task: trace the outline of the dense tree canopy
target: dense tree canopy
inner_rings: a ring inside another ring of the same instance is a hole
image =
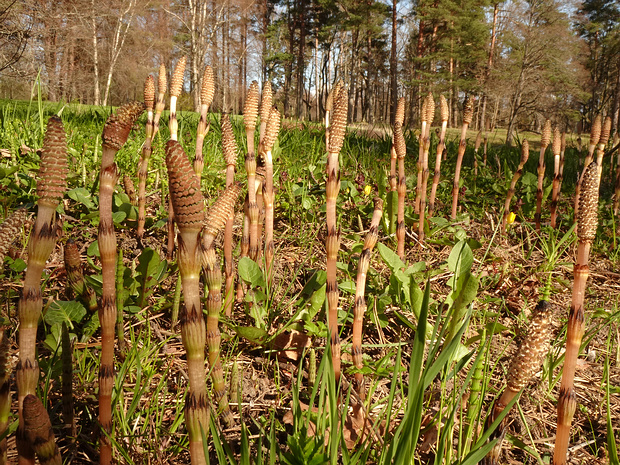
[[[198,107],[200,82],[205,64],[214,66],[218,86],[214,109],[240,112],[248,82],[270,80],[276,91],[276,102],[287,116],[309,119],[321,118],[329,88],[340,79],[348,88],[351,120],[388,123],[395,98],[404,94],[408,101],[408,122],[416,120],[421,98],[429,91],[446,95],[452,108],[452,124],[459,124],[461,102],[466,95],[476,95],[475,125],[489,129],[500,125],[509,128],[508,140],[516,127],[537,128],[548,116],[570,129],[586,128],[596,113],[611,114],[617,128],[620,109],[620,9],[614,0],[586,0],[576,5],[557,0],[416,0],[410,2],[365,0],[0,0],[0,97],[26,98],[39,75],[47,99],[114,105],[140,96],[143,80],[163,63],[170,70],[182,54],[188,56],[186,91],[180,105],[187,109]]]

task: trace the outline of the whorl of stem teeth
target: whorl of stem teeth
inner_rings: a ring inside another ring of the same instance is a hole
[[[205,68],[203,75],[202,82],[200,97],[201,105],[205,105],[210,108],[214,98],[215,88],[214,75],[213,70],[211,66],[207,65]]]
[[[601,134],[602,126],[602,119],[601,115],[597,115],[594,120],[592,124],[590,136],[590,143],[589,141],[590,146],[596,146],[599,142]]]
[[[56,444],[55,438],[49,416],[41,401],[34,395],[30,394],[24,399],[23,408],[24,423],[23,434],[26,440],[31,444],[39,458],[40,465],[62,465],[62,460],[59,449]]]
[[[239,181],[227,187],[209,210],[204,221],[203,238],[203,248],[208,249],[219,232],[225,225],[228,218],[232,215],[236,201],[242,189],[242,185]]]
[[[394,123],[396,124],[400,124],[401,126],[404,124],[405,110],[405,98],[401,96],[398,100],[396,110]]]
[[[62,199],[67,187],[66,178],[68,171],[66,136],[62,122],[59,117],[54,116],[49,119],[44,139],[37,185],[38,205],[46,205],[55,209]]]
[[[507,386],[512,392],[517,392],[528,385],[531,379],[539,370],[543,359],[548,351],[552,328],[551,323],[552,312],[551,307],[547,301],[541,300],[537,306],[532,316],[527,333],[511,361],[507,376]]]
[[[579,206],[577,216],[577,235],[580,241],[591,243],[594,240],[598,223],[598,202],[599,194],[598,171],[598,166],[596,162],[592,162],[587,168],[583,177],[579,199]]]
[[[473,104],[473,99],[471,96],[467,96],[464,102],[463,107],[463,123],[468,125],[472,123],[474,109]]]
[[[331,153],[339,153],[343,144],[346,131],[348,111],[348,100],[347,93],[345,88],[340,88],[337,97],[335,95],[333,117],[330,126],[329,151]]]
[[[260,107],[260,114],[261,122],[267,123],[269,120],[272,107],[273,97],[272,87],[270,82],[266,81],[263,86]]]
[[[448,121],[449,117],[449,108],[447,100],[443,95],[440,95],[440,108],[441,120],[442,122],[447,121]]]
[[[166,164],[168,169],[169,179],[169,188],[176,222],[181,232],[185,230],[201,230],[204,220],[204,199],[200,188],[200,184],[181,145],[177,141],[169,140],[166,145]]]
[[[135,122],[144,110],[144,104],[141,102],[131,102],[120,107],[115,114],[110,115],[107,120],[103,130],[102,139],[102,143],[104,150],[106,148],[117,151],[124,145]],[[106,166],[102,166],[104,169]]]
[[[552,130],[551,122],[548,118],[544,124],[541,135],[541,147],[545,147],[546,148],[549,144],[551,140]]]
[[[406,142],[403,134],[402,125],[396,124],[394,128],[394,146],[397,156],[397,158],[401,159],[405,158],[406,154]]]
[[[253,81],[250,86],[247,93],[246,98],[244,105],[243,114],[244,124],[247,131],[252,131],[255,129],[256,123],[258,117],[259,101],[259,92],[258,85],[257,81]]]
[[[161,94],[165,94],[168,86],[166,68],[164,64],[160,64],[160,65],[158,77],[158,93]]]
[[[155,99],[155,86],[153,76],[149,75],[146,80],[144,86],[144,104],[147,111],[153,111],[154,107]]]
[[[170,84],[170,97],[178,97],[181,93],[183,85],[184,80],[184,76],[187,58],[184,56],[179,59],[174,69]]]
[[[236,165],[237,157],[237,151],[238,149],[229,115],[223,112],[221,121],[222,141],[223,153],[226,165]]]
[[[23,226],[27,218],[28,213],[25,208],[20,208],[7,217],[0,225],[0,271],[2,270],[3,262],[6,254],[10,246],[19,235],[19,232]]]
[[[433,96],[433,95],[430,91],[425,98],[426,110],[425,119],[429,128],[432,123],[434,119],[435,113],[435,102]],[[428,128],[427,131],[428,133]]]

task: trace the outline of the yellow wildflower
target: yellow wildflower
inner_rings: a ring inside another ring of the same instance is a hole
[[[516,214],[514,212],[510,212],[507,218],[507,223],[509,224],[513,224],[516,218]]]
[[[371,186],[370,185],[366,185],[364,188],[364,192],[365,196],[369,196],[371,194],[372,190]]]

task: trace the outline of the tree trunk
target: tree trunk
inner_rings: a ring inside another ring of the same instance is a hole
[[[390,88],[391,92],[390,99],[391,106],[390,113],[390,122],[393,126],[395,120],[396,108],[398,99],[397,78],[397,0],[392,0],[392,32],[391,43],[390,66]]]
[[[491,40],[487,65],[485,72],[484,85],[484,91],[482,96],[480,120],[480,127],[484,132],[487,128],[486,121],[486,110],[488,95],[488,90],[487,88],[493,63],[493,59],[496,40],[496,32],[499,7],[499,3],[495,3],[494,8],[492,28]]]
[[[299,10],[297,13],[299,28],[299,45],[297,61],[297,82],[296,97],[297,117],[303,119],[304,115],[303,106],[304,82],[305,60],[306,23],[306,13],[305,0],[299,0]]]
[[[93,50],[93,63],[94,85],[94,105],[100,105],[100,96],[99,73],[98,43],[97,32],[97,25],[96,20],[97,18],[95,4],[95,0],[91,0],[91,8],[92,6],[91,15],[91,27]]]
[[[506,145],[511,146],[513,145],[513,134],[517,116],[519,108],[520,108],[523,89],[524,77],[524,71],[522,70],[520,74],[516,89],[512,100],[511,109],[508,128],[507,129],[506,141]]]

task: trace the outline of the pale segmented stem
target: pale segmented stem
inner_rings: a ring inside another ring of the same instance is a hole
[[[48,122],[44,140],[37,185],[38,205],[37,216],[28,246],[28,264],[18,305],[19,327],[19,357],[16,376],[18,395],[18,403],[19,425],[17,437],[17,447],[20,464],[35,464],[33,446],[24,437],[24,418],[22,409],[24,400],[29,394],[35,394],[39,378],[39,369],[36,354],[36,334],[42,307],[41,276],[47,260],[56,245],[57,238],[61,231],[61,226],[56,218],[56,210],[66,191],[66,178],[68,171],[66,137],[62,121],[54,115]]]
[[[383,201],[379,198],[375,198],[373,215],[369,229],[365,237],[364,245],[359,260],[354,307],[354,318],[352,332],[352,347],[351,347],[353,362],[356,368],[361,370],[363,368],[362,349],[362,335],[363,321],[366,310],[365,291],[366,277],[370,263],[371,253],[378,239],[379,224],[383,213]],[[358,371],[355,375],[354,386],[360,397],[364,398],[363,374]]]
[[[102,294],[98,314],[101,327],[101,347],[99,381],[99,420],[102,431],[100,438],[100,464],[109,465],[112,461],[112,448],[110,439],[113,431],[111,401],[114,382],[114,355],[115,329],[117,321],[116,292],[116,273],[117,257],[116,238],[112,216],[113,193],[119,178],[118,170],[114,160],[115,155],[125,143],[133,125],[144,109],[143,103],[134,102],[120,107],[116,114],[109,117],[104,127],[102,138],[103,144],[101,169],[99,187],[100,218],[98,240],[102,269]]]
[[[199,235],[203,227],[205,217],[204,212],[204,201],[200,188],[200,183],[192,168],[186,155],[178,142],[171,140],[166,144],[166,161],[170,183],[170,194],[178,228],[178,262],[182,285],[184,302],[181,309],[180,326],[182,342],[185,349],[188,366],[189,386],[185,407],[185,416],[189,439],[189,445],[192,464],[205,464],[202,434],[209,429],[209,414],[206,393],[205,359],[204,354],[206,343],[206,327],[200,297],[200,279],[201,265]]]
[[[74,404],[72,383],[73,381],[73,345],[70,339],[69,331],[67,325],[63,323],[62,336],[62,415],[64,426],[66,439],[72,446],[73,450],[77,434],[77,427],[74,416]]]
[[[41,401],[34,394],[29,394],[24,400],[23,404],[24,426],[24,438],[31,444],[39,459],[40,465],[62,465],[62,459],[55,438],[49,416]]]
[[[437,188],[440,180],[440,170],[443,152],[445,145],[445,137],[449,115],[448,102],[442,94],[440,97],[440,103],[441,119],[442,123],[439,141],[437,147],[433,181],[429,202],[429,214],[433,213],[435,209],[435,201]]]
[[[280,113],[276,108],[272,108],[270,114],[265,136],[261,143],[261,152],[264,153],[265,162],[265,182],[263,191],[263,195],[265,206],[265,252],[266,274],[268,282],[272,282],[273,276],[274,242],[273,236],[274,232],[274,198],[273,175],[273,160],[272,151],[280,129],[281,121],[281,117]]]
[[[563,181],[563,174],[565,161],[566,137],[566,133],[562,131],[561,137],[561,141],[560,146],[561,144],[560,153],[559,182],[559,186],[558,190],[561,194],[561,190]]]
[[[390,178],[389,176],[390,190],[393,191],[397,191],[398,178],[396,169],[397,163],[397,156],[395,146],[394,134],[390,151],[390,158],[391,162],[390,167]],[[394,125],[399,125],[402,127],[404,122],[405,104],[405,97],[400,97],[397,104],[396,115]]]
[[[158,81],[158,93],[157,102],[155,108],[155,112],[153,122],[153,131],[151,139],[153,139],[159,130],[159,124],[160,118],[162,113],[165,108],[165,102],[164,98],[168,87],[166,69],[165,65],[162,63],[159,68]]]
[[[405,230],[404,217],[406,190],[406,178],[405,174],[404,161],[407,149],[401,125],[395,124],[394,131],[395,149],[398,160],[398,185],[397,187],[398,197],[397,221],[396,225],[397,253],[403,261],[405,257]]]
[[[422,106],[420,111],[421,129],[418,141],[419,143],[419,150],[417,164],[417,178],[414,210],[416,214],[419,214],[420,208],[420,203],[423,165],[424,151],[424,139],[426,135],[427,129],[430,125],[428,121],[428,116],[429,94],[432,102],[432,94],[428,93],[423,101]]]
[[[258,85],[256,81],[253,81],[249,88],[244,107],[244,122],[246,130],[247,147],[247,151],[245,159],[245,165],[248,181],[248,201],[247,212],[249,219],[249,243],[248,254],[251,259],[256,260],[258,255],[258,234],[259,208],[256,198],[256,171],[257,163],[254,138],[256,123],[258,116],[259,101]]]
[[[556,127],[553,134],[552,150],[554,155],[554,175],[552,191],[552,199],[550,208],[551,218],[551,227],[555,229],[557,217],[557,207],[560,184],[560,168],[561,146],[561,134],[558,128]]]
[[[545,124],[542,131],[540,153],[537,174],[538,174],[537,181],[537,198],[535,218],[535,225],[536,231],[540,231],[541,225],[542,202],[543,192],[543,186],[545,170],[545,153],[551,139],[551,124],[550,120],[546,120]]]
[[[567,453],[570,436],[570,428],[577,404],[576,394],[574,387],[574,379],[581,342],[585,329],[584,301],[589,271],[588,267],[590,248],[595,237],[598,223],[599,169],[597,162],[592,162],[587,168],[582,179],[577,221],[577,232],[578,242],[577,255],[574,268],[574,279],[572,299],[566,334],[566,349],[558,402],[558,413],[556,439],[553,464],[558,465],[564,465],[567,461]]]
[[[201,260],[205,275],[205,283],[208,288],[208,294],[205,304],[205,309],[207,313],[206,334],[206,340],[209,356],[209,363],[215,398],[218,404],[218,411],[228,428],[235,424],[229,405],[221,362],[220,355],[221,336],[218,326],[221,307],[221,291],[222,277],[221,268],[217,259],[214,245],[214,241],[217,234],[225,225],[227,220],[233,214],[234,206],[241,189],[241,184],[235,183],[229,186],[210,209],[205,222],[205,226],[203,230],[201,248]]]
[[[426,132],[422,141],[423,145],[422,171],[419,201],[418,239],[421,244],[424,240],[424,233],[425,213],[426,207],[427,187],[429,175],[428,160],[430,145],[430,131],[435,112],[435,103],[431,92],[427,96],[427,112],[426,116],[427,122],[427,127]]]
[[[551,307],[547,301],[541,300],[533,313],[531,321],[526,335],[511,361],[507,376],[507,385],[499,399],[494,404],[486,421],[487,429],[494,422],[507,406],[530,382],[533,377],[540,369],[544,357],[548,351],[552,328],[551,322],[552,318]],[[492,450],[482,461],[483,465],[496,465],[500,463],[500,458],[502,441],[509,423],[507,415],[492,434],[490,439],[499,438]]]
[[[197,133],[195,155],[193,166],[194,170],[199,177],[201,176],[204,166],[203,148],[204,140],[209,130],[208,115],[208,111],[213,101],[215,88],[213,69],[208,64],[205,68],[203,75],[200,97],[200,119],[197,128]]]
[[[336,380],[340,380],[341,364],[340,344],[337,315],[339,293],[336,274],[337,270],[336,262],[340,243],[340,232],[337,228],[337,220],[336,207],[340,184],[339,156],[343,143],[346,130],[348,106],[347,92],[345,88],[341,88],[334,98],[334,113],[330,128],[330,135],[328,148],[326,194],[326,224],[327,228],[326,249],[326,297],[328,304],[328,325],[334,371]]]
[[[154,119],[153,110],[155,94],[154,78],[149,75],[145,83],[144,90],[144,101],[147,113],[147,120],[145,126],[145,141],[142,150],[138,171],[139,188],[138,189],[138,218],[137,235],[140,240],[143,238],[145,230],[146,204],[146,184],[148,172],[148,166],[152,150],[152,141],[154,134]],[[164,94],[160,92],[159,96],[162,103],[158,100],[157,105],[159,116],[163,108],[163,98]],[[165,76],[165,67],[164,69],[164,78]]]
[[[521,153],[521,158],[517,169],[513,176],[510,187],[508,191],[507,196],[504,207],[504,212],[502,220],[502,232],[505,234],[508,217],[510,213],[510,206],[512,198],[515,192],[515,187],[517,182],[521,176],[523,171],[523,168],[529,157],[529,142],[525,139],[522,144]]]
[[[466,140],[467,130],[473,118],[473,103],[471,98],[467,97],[464,103],[463,110],[463,121],[460,140],[457,157],[452,193],[452,200],[451,219],[455,220],[457,215],[459,195],[460,172],[466,147]]]
[[[223,308],[226,316],[231,316],[234,300],[234,276],[232,251],[233,247],[233,235],[234,215],[230,215],[225,225],[224,240],[224,259],[225,281],[225,294]],[[229,115],[222,114],[222,143],[224,156],[226,164],[226,186],[229,187],[234,181],[238,151]]]
[[[482,131],[479,131],[476,137],[474,148],[474,176],[476,177],[478,173],[478,152],[482,142]]]

